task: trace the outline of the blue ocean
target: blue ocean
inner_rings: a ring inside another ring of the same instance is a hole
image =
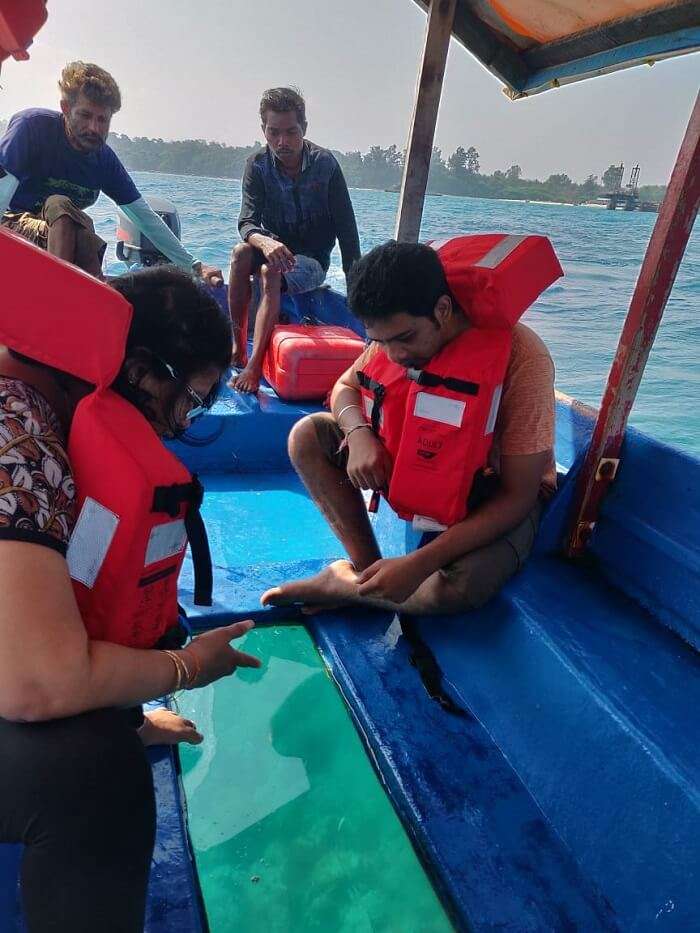
[[[590,405],[598,406],[642,259],[656,218],[655,214],[614,212],[601,209],[428,195],[423,218],[422,239],[432,239],[463,232],[490,231],[545,234],[551,238],[566,273],[529,311],[525,320],[546,341],[556,363],[558,389]],[[654,346],[630,423],[650,435],[700,457],[700,231],[697,227],[691,239]],[[149,173],[133,173],[141,193],[171,199],[179,209],[184,243],[196,256],[227,271],[230,249],[237,240],[236,224],[240,200],[240,181]],[[351,195],[357,218],[363,252],[393,235],[398,194],[353,188]],[[98,232],[110,243],[106,266],[112,275],[126,270],[114,254],[116,208],[102,195],[92,212]],[[338,250],[334,252],[328,283],[342,291],[346,290]]]

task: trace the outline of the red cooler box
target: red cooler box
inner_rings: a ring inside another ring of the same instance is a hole
[[[264,377],[282,399],[321,399],[325,397],[339,376],[358,358],[365,348],[365,342],[350,329],[328,325],[281,325],[274,328],[263,364]]]

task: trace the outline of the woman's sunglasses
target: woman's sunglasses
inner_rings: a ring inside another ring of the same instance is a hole
[[[160,357],[156,356],[157,360],[166,370],[171,377],[182,384],[191,401],[195,403],[194,405],[185,415],[186,420],[192,421],[208,411],[212,406],[216,397],[216,389],[212,390],[205,400],[183,378],[175,368]]]

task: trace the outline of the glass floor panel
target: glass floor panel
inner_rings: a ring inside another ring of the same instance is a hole
[[[191,833],[202,888],[212,933],[304,933],[308,931],[439,933],[453,929],[370,763],[346,709],[307,632],[302,627],[282,626],[251,631],[242,642],[264,662],[261,670],[242,670],[210,687],[182,695],[178,709],[196,721],[206,740],[198,747],[180,746]]]

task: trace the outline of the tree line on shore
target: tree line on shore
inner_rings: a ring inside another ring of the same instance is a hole
[[[545,180],[523,178],[522,168],[516,164],[488,175],[481,172],[479,152],[473,147],[460,147],[445,158],[439,148],[433,148],[428,184],[428,193],[465,196],[579,203],[595,199],[612,187],[615,167],[611,165],[599,177],[592,174],[582,183],[575,182],[565,173],[552,174]],[[235,147],[199,139],[168,141],[110,133],[109,143],[129,170],[228,178],[241,178],[247,158],[262,147],[258,141],[252,146]],[[333,151],[341,166],[349,187],[397,190],[400,184],[405,154],[394,145],[385,148],[373,145],[366,153]],[[665,186],[642,186],[639,193],[642,201],[661,202]],[[0,120],[0,134],[7,124]]]

